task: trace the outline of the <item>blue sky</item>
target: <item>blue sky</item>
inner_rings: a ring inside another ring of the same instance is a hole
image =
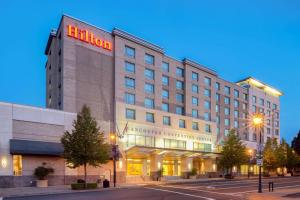
[[[0,35],[1,42],[0,55],[0,101],[10,102],[45,107],[45,72],[44,67],[46,60],[44,50],[50,30],[57,27],[62,14],[65,13],[110,31],[114,26],[159,45],[164,48],[168,55],[180,59],[187,57],[211,68],[217,71],[222,78],[231,81],[236,81],[247,76],[253,76],[283,91],[285,95],[281,99],[281,135],[289,141],[293,138],[300,128],[300,77],[300,1],[294,0],[255,0],[219,1],[215,0],[199,1],[120,1],[116,0],[112,1],[70,1],[66,0],[56,1],[12,1],[1,2],[0,13],[1,30]]]

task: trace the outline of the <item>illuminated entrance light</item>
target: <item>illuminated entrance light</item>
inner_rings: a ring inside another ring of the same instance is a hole
[[[6,168],[8,163],[6,156],[5,158],[4,156],[1,160],[1,164],[2,168]]]

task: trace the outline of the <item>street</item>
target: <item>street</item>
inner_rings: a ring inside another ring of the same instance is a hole
[[[146,185],[136,188],[125,188],[113,190],[107,190],[79,193],[47,195],[34,196],[30,197],[4,198],[7,200],[73,200],[78,199],[85,200],[120,200],[124,199],[137,200],[137,199],[170,200],[194,199],[215,200],[234,200],[243,199],[243,196],[247,193],[257,192],[257,179],[251,179],[249,180],[225,180],[209,181],[198,183],[183,183],[159,185]],[[293,188],[299,188],[299,194],[300,192],[300,177],[285,177],[283,178],[263,179],[263,192],[268,193],[268,181],[274,181],[274,190]]]

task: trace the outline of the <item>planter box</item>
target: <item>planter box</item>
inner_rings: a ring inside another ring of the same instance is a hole
[[[48,180],[37,180],[36,182],[36,186],[39,188],[43,188],[48,187]]]

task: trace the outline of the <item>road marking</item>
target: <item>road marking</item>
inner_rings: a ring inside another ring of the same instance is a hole
[[[274,190],[276,189],[291,188],[296,187],[300,187],[300,185],[294,185],[292,186],[287,186],[275,187]],[[237,194],[241,194],[255,192],[258,190],[249,190],[251,191],[245,191],[241,192],[229,193],[232,195]],[[267,189],[262,189],[265,190],[269,190]]]
[[[215,199],[202,196],[195,195],[186,193],[178,192],[169,190],[159,189],[157,188],[143,187],[147,189],[160,191],[172,193],[183,195],[192,197],[204,199],[209,200],[215,200]]]
[[[186,187],[181,187],[169,186],[165,186],[161,185],[160,187],[168,187],[166,188],[170,187],[168,188],[182,189],[194,191],[203,192],[215,194],[221,195],[220,194],[222,195],[235,196],[230,193],[222,193],[209,190],[204,190],[194,189]]]

